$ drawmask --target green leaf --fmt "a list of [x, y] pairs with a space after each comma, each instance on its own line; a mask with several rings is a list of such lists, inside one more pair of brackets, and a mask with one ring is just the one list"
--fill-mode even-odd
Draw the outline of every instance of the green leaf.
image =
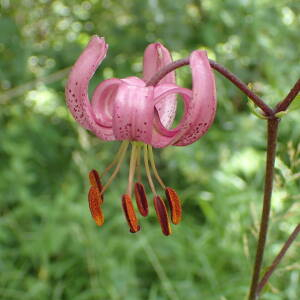
[[280, 111], [274, 115], [279, 118], [280, 118], [284, 116], [293, 111], [299, 110], [300, 108], [300, 95], [297, 95], [293, 101], [290, 105], [287, 110], [283, 111]]
[[297, 95], [293, 101], [290, 105], [288, 109], [289, 112], [294, 111], [300, 109], [300, 95]]
[[249, 97], [248, 99], [248, 103], [247, 103], [251, 113], [258, 117], [258, 118], [263, 119], [267, 119], [267, 117], [263, 115], [261, 111], [257, 109], [257, 107], [254, 103]]
[[281, 118], [289, 113], [287, 112], [289, 111], [281, 111], [277, 113], [276, 112], [275, 117], [280, 118]]

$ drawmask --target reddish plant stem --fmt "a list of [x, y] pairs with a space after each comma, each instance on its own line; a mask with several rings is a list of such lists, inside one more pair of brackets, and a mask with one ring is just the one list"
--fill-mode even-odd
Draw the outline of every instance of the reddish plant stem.
[[216, 61], [209, 60], [210, 62], [211, 67], [220, 73], [234, 84], [242, 91], [251, 99], [252, 99], [255, 104], [267, 115], [265, 116], [272, 116], [273, 112], [272, 108], [267, 105], [261, 98], [248, 88], [248, 86], [244, 83], [236, 76], [228, 70], [221, 65], [215, 62]]
[[[246, 84], [244, 83], [236, 76], [224, 67], [212, 60], [209, 60], [211, 67], [217, 71], [229, 80], [250, 98], [259, 107], [260, 107], [268, 118], [268, 130], [267, 153], [267, 157], [265, 173], [264, 193], [262, 214], [261, 219], [258, 243], [257, 242], [256, 256], [254, 265], [251, 285], [248, 300], [256, 300], [261, 290], [266, 283], [285, 254], [289, 247], [296, 237], [300, 230], [300, 223], [296, 228], [287, 241], [273, 263], [265, 274], [260, 282], [259, 281], [264, 252], [266, 243], [271, 205], [271, 200], [273, 188], [274, 167], [275, 163], [278, 128], [280, 119], [276, 118], [275, 114], [280, 111], [285, 111], [298, 94], [300, 89], [300, 78], [295, 84], [283, 101], [278, 104], [274, 110], [265, 103], [260, 97], [250, 90]], [[164, 67], [151, 78], [146, 84], [148, 86], [154, 86], [168, 73], [178, 68], [189, 64], [189, 58], [185, 58], [171, 63]]]
[[257, 288], [257, 293], [259, 296], [259, 294], [266, 284], [276, 268], [281, 261], [284, 256], [291, 245], [296, 238], [300, 231], [300, 224], [298, 224], [292, 233], [287, 240], [278, 254], [275, 258], [271, 265], [270, 265], [260, 281]]
[[[221, 65], [212, 60], [209, 60], [211, 67], [217, 71], [229, 80], [248, 96], [257, 106], [261, 108], [264, 113], [268, 116], [273, 116], [274, 112], [260, 97], [250, 90], [246, 84], [241, 81], [238, 77], [228, 70]], [[165, 75], [174, 70], [178, 68], [189, 64], [189, 58], [183, 58], [185, 59], [178, 60], [165, 66], [150, 79], [146, 84], [148, 86], [155, 86]]]
[[298, 80], [288, 94], [285, 98], [285, 99], [278, 103], [275, 109], [275, 113], [282, 111], [285, 111], [296, 97], [300, 90], [300, 79], [298, 79]]
[[176, 69], [186, 65], [189, 65], [189, 58], [185, 58], [173, 62], [165, 66], [152, 76], [152, 77], [146, 84], [146, 86], [153, 86], [157, 85], [160, 80], [170, 72], [176, 70]]
[[277, 135], [278, 131], [279, 119], [274, 118], [272, 119], [268, 119], [268, 129], [267, 152], [267, 157], [265, 173], [264, 194], [262, 215], [261, 218], [259, 237], [256, 252], [256, 256], [253, 271], [252, 281], [249, 296], [249, 300], [256, 300], [258, 295], [257, 292], [261, 267], [264, 253], [268, 229], [269, 219], [271, 204], [271, 200], [273, 185], [274, 168], [276, 152]]

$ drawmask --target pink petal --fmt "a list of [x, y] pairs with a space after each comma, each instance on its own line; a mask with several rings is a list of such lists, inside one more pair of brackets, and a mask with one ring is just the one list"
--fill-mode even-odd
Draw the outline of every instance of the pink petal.
[[[146, 83], [155, 73], [156, 73], [162, 68], [172, 62], [172, 58], [170, 52], [162, 44], [158, 43], [154, 43], [149, 45], [146, 49], [144, 54], [143, 71], [143, 78]], [[176, 104], [177, 104], [175, 95], [171, 95], [167, 97], [156, 106], [157, 110], [159, 111], [159, 115], [162, 123], [165, 127], [169, 128], [174, 120], [176, 111]], [[169, 83], [176, 84], [175, 71], [172, 71], [165, 76], [158, 84]]]
[[163, 101], [165, 96], [180, 94], [184, 102], [184, 114], [181, 121], [176, 128], [172, 129], [168, 129], [164, 127], [157, 112], [155, 114], [154, 124], [155, 128], [153, 132], [152, 140], [151, 145], [156, 148], [160, 148], [165, 147], [173, 143], [175, 137], [181, 132], [187, 118], [192, 95], [192, 91], [188, 89], [179, 87], [173, 84], [163, 84], [155, 87], [154, 92], [155, 97], [154, 100], [154, 104], [160, 103], [158, 101]]
[[[152, 43], [146, 48], [144, 53], [143, 70], [143, 80], [146, 81], [150, 80], [152, 76], [156, 73], [163, 67], [167, 65], [172, 62], [172, 58], [170, 53], [167, 48], [165, 48], [162, 44], [158, 43]], [[175, 83], [175, 71], [169, 73], [159, 82], [162, 83]]]
[[111, 78], [113, 79], [108, 79], [100, 83], [96, 88], [93, 94], [92, 101], [91, 100], [94, 116], [95, 114], [96, 121], [99, 125], [107, 127], [112, 127], [113, 109], [113, 104], [119, 85], [123, 82], [127, 83], [134, 86], [145, 87], [145, 82], [139, 78], [131, 76], [133, 77], [128, 77], [123, 79]]
[[[174, 95], [178, 94], [181, 95], [184, 102], [184, 113], [183, 117], [181, 121], [177, 127], [173, 129], [169, 129], [165, 127], [164, 126], [162, 120], [157, 116], [155, 121], [155, 125], [159, 133], [166, 136], [173, 136], [178, 132], [180, 131], [182, 127], [187, 116], [187, 110], [190, 100], [192, 96], [192, 91], [188, 89], [179, 87], [177, 85], [173, 84], [163, 84], [156, 87], [155, 86], [154, 93], [154, 103], [156, 107], [161, 101], [164, 101], [164, 98], [169, 96], [170, 95]], [[158, 113], [159, 115], [159, 110]]]
[[115, 97], [113, 112], [113, 131], [117, 140], [130, 140], [141, 141], [150, 144], [152, 137], [152, 131], [154, 114], [153, 93], [153, 87], [141, 87], [134, 85], [130, 85], [124, 82], [118, 86], [119, 87]]
[[121, 80], [116, 78], [111, 78], [113, 79], [108, 79], [100, 83], [96, 88], [93, 94], [92, 101], [91, 100], [94, 115], [97, 123], [98, 124], [105, 127], [112, 127], [113, 111], [113, 104], [115, 96], [119, 86], [122, 82]]
[[99, 65], [105, 57], [108, 47], [103, 38], [94, 35], [85, 49], [76, 62], [71, 71], [68, 80], [65, 91], [68, 106], [75, 120], [83, 126], [83, 127], [92, 131], [100, 138], [106, 140], [113, 140], [112, 129], [110, 128], [104, 128], [97, 124], [88, 97], [88, 85], [91, 78]]
[[141, 79], [140, 78], [133, 76], [129, 76], [131, 77], [127, 77], [122, 79], [120, 79], [124, 82], [128, 83], [129, 85], [133, 85], [141, 87], [145, 87], [145, 82]]
[[190, 66], [192, 70], [193, 86], [193, 94], [190, 109], [189, 107], [188, 116], [183, 127], [188, 128], [177, 135], [177, 140], [173, 142], [175, 145], [180, 146], [188, 145], [196, 141], [207, 132], [214, 119], [216, 110], [216, 92], [214, 75], [211, 68], [205, 51], [193, 51], [190, 57]]

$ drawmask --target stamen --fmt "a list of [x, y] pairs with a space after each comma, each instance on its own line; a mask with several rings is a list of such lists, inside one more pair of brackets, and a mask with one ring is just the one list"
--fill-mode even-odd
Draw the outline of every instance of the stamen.
[[138, 145], [137, 149], [137, 153], [136, 166], [137, 178], [139, 182], [142, 182], [141, 167], [140, 168], [141, 152], [141, 145]]
[[145, 189], [143, 184], [139, 182], [135, 183], [135, 197], [138, 208], [141, 215], [145, 217], [146, 216], [148, 215], [148, 204]]
[[137, 159], [137, 147], [140, 147], [134, 142], [132, 142], [132, 150], [130, 160], [129, 174], [127, 190], [127, 194], [131, 197], [132, 191], [133, 182], [135, 171]]
[[101, 182], [99, 175], [97, 171], [93, 169], [89, 173], [89, 179], [92, 186], [96, 188], [96, 189], [99, 194], [100, 200], [101, 198], [101, 203], [99, 204], [102, 204], [104, 200], [104, 195], [101, 194], [102, 188], [103, 188]]
[[159, 175], [156, 167], [152, 148], [149, 144], [148, 146], [149, 158], [153, 172], [157, 180], [164, 190], [166, 187]]
[[171, 217], [172, 223], [176, 225], [180, 223], [181, 219], [182, 212], [180, 199], [175, 190], [169, 187], [168, 186], [165, 190], [165, 194], [169, 204], [171, 212]]
[[146, 144], [144, 144], [144, 161], [146, 173], [150, 187], [155, 197], [157, 195], [154, 184], [153, 185], [153, 181], [152, 179], [150, 170], [149, 165], [148, 153], [148, 149]]
[[102, 189], [101, 194], [102, 196], [103, 194], [112, 182], [118, 173], [120, 169], [122, 163], [124, 159], [126, 151], [128, 147], [129, 143], [129, 141], [124, 141], [124, 145], [125, 145], [120, 154], [119, 160], [115, 169], [113, 173], [110, 178], [109, 178], [107, 182]]
[[130, 196], [127, 194], [126, 194], [122, 196], [122, 205], [125, 215], [127, 222], [130, 228], [130, 232], [134, 233], [140, 230], [140, 226], [139, 226], [138, 222], [134, 209]]
[[117, 163], [123, 151], [126, 146], [126, 141], [123, 141], [114, 159], [109, 166], [105, 168], [105, 169], [101, 175], [100, 177], [104, 177], [109, 170]]
[[94, 220], [98, 226], [102, 226], [104, 222], [104, 216], [103, 216], [101, 208], [100, 209], [101, 197], [100, 198], [99, 195], [97, 188], [93, 186], [91, 186], [89, 191], [88, 198], [89, 206], [91, 214]]
[[167, 210], [164, 201], [159, 196], [155, 196], [154, 199], [154, 204], [156, 212], [163, 234], [167, 236], [171, 234], [172, 232], [169, 221], [168, 216]]

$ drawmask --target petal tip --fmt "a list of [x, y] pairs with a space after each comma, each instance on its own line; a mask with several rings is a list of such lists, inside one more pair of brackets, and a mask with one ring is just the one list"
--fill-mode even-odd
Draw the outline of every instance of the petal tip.
[[96, 35], [93, 35], [90, 39], [88, 45], [88, 47], [94, 47], [92, 46], [103, 48], [102, 52], [104, 50], [106, 52], [108, 48], [108, 44], [105, 42], [105, 38], [104, 37], [100, 37]]

